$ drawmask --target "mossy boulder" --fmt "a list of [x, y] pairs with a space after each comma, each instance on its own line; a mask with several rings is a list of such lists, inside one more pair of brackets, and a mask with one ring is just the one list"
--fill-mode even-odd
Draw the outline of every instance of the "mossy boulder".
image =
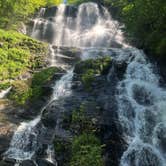
[[[59, 165], [63, 166], [67, 166], [69, 162], [71, 155], [71, 142], [65, 140], [57, 137], [54, 139], [54, 144], [55, 156], [57, 161]], [[67, 156], [69, 157], [66, 157]]]
[[45, 69], [44, 69], [39, 72], [35, 73], [32, 78], [32, 82], [31, 86], [32, 90], [32, 97], [34, 100], [38, 98], [43, 95], [45, 90], [44, 89], [43, 87], [49, 82], [54, 79], [54, 75], [57, 73], [61, 73], [61, 75], [65, 72], [61, 69], [56, 67], [50, 67]]
[[109, 74], [108, 73], [111, 66], [111, 58], [108, 56], [104, 56], [106, 57], [95, 59], [87, 59], [89, 60], [82, 61], [76, 64], [74, 72], [76, 75], [77, 79], [81, 81], [84, 86], [87, 90], [91, 90], [92, 86], [92, 84], [97, 76]]

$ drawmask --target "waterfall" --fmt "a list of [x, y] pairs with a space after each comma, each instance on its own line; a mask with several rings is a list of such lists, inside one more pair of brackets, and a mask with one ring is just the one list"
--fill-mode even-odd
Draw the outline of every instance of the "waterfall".
[[[113, 44], [117, 44], [127, 46], [125, 42], [123, 37], [122, 32], [119, 27], [120, 26], [118, 22], [113, 20], [105, 7], [99, 8], [97, 4], [93, 3], [84, 3], [78, 7], [77, 16], [74, 16], [75, 8], [71, 6], [66, 6], [65, 4], [61, 4], [56, 11], [56, 15], [54, 12], [47, 17], [43, 15], [34, 19], [34, 24], [31, 36], [41, 39], [42, 37], [41, 35], [45, 29], [45, 31], [48, 36], [42, 40], [48, 40], [52, 44], [57, 46], [80, 47], [109, 47]], [[66, 16], [67, 11], [69, 11], [70, 16]]]
[[[147, 61], [146, 57], [142, 51], [133, 48], [131, 54], [132, 52], [132, 60], [128, 53], [125, 60], [128, 64], [127, 69], [124, 80], [120, 81], [117, 88], [118, 90], [117, 98], [119, 119], [123, 128], [124, 137], [128, 141], [129, 147], [124, 153], [121, 159], [121, 166], [138, 166], [147, 165], [164, 166], [166, 162], [165, 161], [165, 152], [162, 148], [166, 135], [161, 132], [166, 130], [166, 124], [165, 126], [166, 118], [165, 105], [166, 97], [166, 91], [159, 87], [159, 76], [153, 72], [153, 66]], [[118, 60], [124, 60], [121, 55]]]
[[[113, 20], [106, 8], [100, 7], [94, 3], [83, 3], [77, 8], [73, 6], [69, 6], [62, 4], [57, 7], [44, 9], [43, 7], [37, 16], [33, 21], [34, 25], [31, 31], [31, 36], [37, 39], [49, 42], [50, 57], [49, 61], [51, 66], [62, 66], [57, 57], [64, 57], [60, 52], [61, 47], [74, 48], [78, 48], [82, 50], [82, 59], [95, 58], [99, 56], [112, 55], [112, 58], [116, 61], [125, 62], [127, 65], [126, 73], [124, 78], [118, 82], [117, 88], [117, 93], [115, 97], [117, 101], [117, 109], [119, 121], [122, 127], [124, 137], [128, 144], [128, 148], [123, 154], [120, 161], [120, 166], [165, 166], [166, 160], [166, 150], [165, 146], [166, 134], [166, 90], [159, 85], [159, 75], [154, 72], [154, 67], [148, 60], [142, 50], [139, 50], [130, 46], [125, 42], [121, 28], [121, 26], [117, 21]], [[9, 158], [13, 158], [19, 160], [31, 159], [36, 153], [38, 146], [38, 129], [40, 125], [40, 115], [37, 118], [29, 122], [24, 122], [19, 126], [12, 139], [10, 147], [6, 153]], [[70, 70], [59, 81], [55, 83], [54, 90], [51, 101], [47, 104], [49, 105], [53, 100], [57, 100], [62, 97], [70, 96], [71, 92], [71, 85], [73, 74], [73, 70], [69, 66]], [[49, 148], [47, 152], [51, 152]], [[50, 157], [47, 158], [51, 161]]]
[[[9, 149], [5, 152], [5, 156], [6, 156], [9, 158], [14, 159], [20, 163], [20, 161], [32, 159], [37, 151], [40, 147], [40, 144], [39, 139], [40, 141], [42, 136], [43, 136], [46, 129], [40, 122], [41, 120], [41, 115], [39, 115], [33, 120], [29, 122], [24, 122], [20, 124], [20, 125], [15, 132], [11, 141]], [[43, 108], [41, 112], [49, 105], [52, 101], [57, 100], [61, 97], [67, 97], [71, 92], [70, 90], [71, 82], [73, 74], [73, 70], [69, 70], [60, 80], [56, 82], [54, 88], [52, 96], [50, 102]], [[53, 154], [48, 154], [49, 160], [54, 161], [54, 159], [51, 160], [50, 157]], [[49, 148], [47, 152], [48, 152], [52, 153]]]

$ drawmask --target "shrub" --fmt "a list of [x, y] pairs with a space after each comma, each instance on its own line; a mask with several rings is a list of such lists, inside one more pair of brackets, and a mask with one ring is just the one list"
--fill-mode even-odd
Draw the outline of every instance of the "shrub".
[[74, 72], [78, 75], [78, 77], [81, 81], [87, 90], [91, 90], [92, 88], [91, 86], [92, 84], [95, 80], [96, 75], [102, 75], [107, 74], [110, 68], [111, 64], [111, 60], [110, 56], [106, 56], [101, 58], [95, 59], [89, 59], [85, 61], [80, 62], [77, 64], [76, 64]]
[[82, 134], [82, 135], [75, 137], [72, 144], [72, 156], [70, 164], [70, 166], [103, 166], [102, 153], [102, 149], [100, 145], [100, 140], [99, 142], [98, 138], [91, 134]]

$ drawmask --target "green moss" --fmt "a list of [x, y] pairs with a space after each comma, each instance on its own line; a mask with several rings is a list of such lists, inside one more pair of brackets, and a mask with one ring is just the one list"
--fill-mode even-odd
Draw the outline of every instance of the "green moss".
[[55, 73], [60, 72], [61, 70], [55, 67], [51, 67], [44, 69], [39, 72], [38, 72], [33, 75], [31, 89], [32, 87], [32, 97], [34, 100], [40, 97], [41, 95], [42, 97], [43, 92], [43, 88], [42, 88], [44, 84], [45, 84], [49, 81], [52, 80], [53, 77]]
[[0, 29], [0, 78], [1, 86], [0, 84], [0, 89], [2, 89], [6, 86], [4, 86], [5, 82], [12, 82], [9, 80], [15, 80], [17, 79], [22, 75], [30, 70], [31, 71], [40, 68], [45, 65], [45, 56], [47, 53], [47, 44], [38, 41], [19, 33], [12, 31], [5, 31]]
[[91, 85], [92, 83], [95, 79], [95, 73], [93, 69], [90, 69], [86, 71], [85, 74], [82, 75], [81, 79], [83, 83], [86, 88], [86, 89], [90, 90], [91, 89]]
[[8, 97], [10, 99], [16, 103], [14, 104], [20, 105], [24, 105], [27, 101], [31, 95], [32, 93], [31, 88], [29, 88], [28, 84], [24, 81], [16, 81], [12, 83], [12, 89], [9, 94]]
[[38, 99], [43, 95], [44, 91], [43, 87], [46, 83], [52, 79], [55, 73], [61, 71], [57, 68], [55, 67], [52, 67], [41, 70], [33, 75], [32, 80], [31, 82], [25, 81], [14, 81], [12, 84], [12, 89], [7, 97], [11, 100], [15, 102], [15, 104], [19, 105], [23, 105], [27, 103], [27, 101], [31, 101], [32, 102]]
[[72, 129], [74, 133], [79, 134], [85, 132], [89, 133], [93, 133], [95, 131], [95, 127], [90, 117], [86, 115], [86, 110], [87, 112], [86, 108], [87, 109], [85, 104], [82, 104], [79, 109], [74, 110], [72, 113], [71, 129]]
[[[57, 162], [58, 160], [59, 165], [63, 166], [67, 166], [69, 162], [71, 154], [71, 142], [68, 142], [63, 139], [57, 138], [55, 138], [54, 141], [54, 148], [56, 156]], [[66, 157], [67, 156], [69, 157]]]
[[8, 82], [2, 82], [4, 83], [0, 83], [0, 90], [4, 90], [10, 87], [10, 83]]
[[72, 156], [70, 164], [70, 166], [103, 166], [102, 151], [101, 145], [100, 144], [100, 140], [99, 142], [98, 138], [91, 134], [82, 134], [82, 135], [75, 137], [72, 144]]
[[90, 59], [85, 61], [79, 62], [75, 67], [75, 71], [74, 71], [78, 76], [79, 74], [80, 79], [87, 90], [91, 90], [92, 88], [92, 84], [95, 80], [95, 78], [98, 74], [99, 75], [107, 74], [109, 69], [111, 65], [111, 58], [108, 56], [104, 56], [106, 57], [95, 59]]

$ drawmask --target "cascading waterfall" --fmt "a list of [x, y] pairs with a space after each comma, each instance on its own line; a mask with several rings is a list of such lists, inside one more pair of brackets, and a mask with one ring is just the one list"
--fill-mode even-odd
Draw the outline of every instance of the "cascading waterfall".
[[[29, 122], [25, 122], [21, 123], [14, 134], [8, 150], [5, 154], [8, 158], [11, 158], [17, 160], [19, 164], [19, 162], [25, 160], [32, 159], [39, 147], [39, 134], [42, 134], [42, 131], [44, 134], [45, 127], [41, 124], [40, 123], [41, 119], [41, 115], [38, 116], [38, 117], [33, 120]], [[72, 70], [70, 70], [58, 81], [56, 83], [54, 87], [54, 89], [52, 97], [50, 101], [43, 109], [44, 110], [46, 106], [50, 104], [53, 100], [57, 100], [61, 97], [67, 97], [71, 92], [70, 90], [71, 82], [73, 74]], [[48, 156], [51, 156], [51, 154], [48, 154]], [[49, 161], [51, 160], [49, 157]], [[51, 151], [48, 152], [52, 153]], [[53, 158], [52, 161], [54, 161]]]
[[[43, 14], [39, 14], [38, 18], [34, 19], [34, 24], [32, 32], [32, 36], [39, 39], [42, 39], [42, 34], [44, 29], [48, 36], [43, 39], [48, 41], [52, 44], [57, 46], [80, 47], [109, 47], [117, 42], [116, 44], [127, 45], [124, 41], [123, 37], [122, 32], [119, 27], [120, 26], [117, 21], [112, 20], [110, 15], [108, 11], [103, 7], [99, 8], [97, 4], [93, 3], [84, 3], [78, 7], [77, 16], [72, 16], [72, 14], [74, 15], [75, 9], [74, 7], [66, 6], [65, 4], [61, 4], [56, 10], [57, 10], [55, 15], [54, 13], [48, 17]], [[70, 16], [66, 16], [66, 12], [68, 9], [70, 12]]]
[[128, 141], [129, 145], [128, 149], [124, 153], [121, 160], [121, 166], [136, 166], [149, 165], [164, 166], [166, 162], [165, 160], [166, 156], [165, 155], [166, 151], [164, 150], [166, 135], [162, 132], [166, 131], [166, 124], [165, 126], [166, 118], [165, 105], [166, 97], [166, 91], [159, 87], [159, 75], [154, 74], [152, 64], [148, 63], [145, 56], [142, 51], [135, 49], [131, 52], [133, 56], [131, 60], [129, 55], [127, 58], [128, 67], [125, 75], [125, 79], [120, 82], [117, 88], [119, 92], [117, 96], [118, 108], [118, 112], [120, 121], [124, 130], [124, 136]]
[[[58, 49], [61, 47], [67, 47], [82, 48], [82, 59], [93, 58], [97, 55], [103, 54], [110, 55], [110, 50], [112, 50], [115, 54], [113, 58], [118, 61], [127, 63], [125, 78], [118, 83], [116, 96], [118, 107], [118, 115], [123, 131], [124, 137], [128, 143], [128, 148], [123, 154], [120, 165], [123, 166], [164, 166], [166, 162], [166, 150], [165, 146], [166, 134], [166, 114], [165, 110], [166, 104], [166, 91], [159, 86], [159, 77], [153, 70], [153, 65], [149, 63], [146, 57], [142, 51], [135, 48], [133, 48], [124, 42], [123, 34], [118, 23], [112, 19], [108, 11], [104, 7], [100, 7], [94, 3], [83, 3], [78, 8], [67, 6], [63, 4], [59, 6], [51, 13], [49, 8], [47, 9], [42, 8], [37, 17], [33, 20], [34, 24], [30, 35], [33, 37], [50, 43], [50, 64], [57, 67], [58, 63], [57, 56], [65, 56], [60, 54]], [[23, 123], [19, 126], [12, 139], [10, 148], [6, 153], [9, 157], [19, 160], [31, 159], [34, 154], [35, 154], [38, 143], [37, 137], [38, 133], [37, 127], [40, 123], [40, 116], [28, 123]], [[71, 92], [70, 88], [73, 75], [73, 70], [71, 70], [55, 84], [53, 96], [51, 100], [56, 100], [62, 97], [69, 96]], [[27, 150], [29, 143], [31, 148]], [[55, 50], [54, 46], [57, 46]]]

